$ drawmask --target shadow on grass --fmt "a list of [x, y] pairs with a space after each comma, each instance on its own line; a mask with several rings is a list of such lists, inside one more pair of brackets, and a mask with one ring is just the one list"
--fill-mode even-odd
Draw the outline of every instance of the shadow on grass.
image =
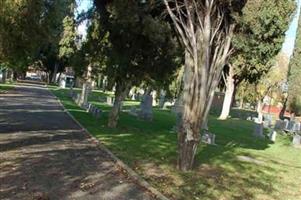
[[[97, 101], [94, 103], [104, 111], [100, 119], [94, 119], [91, 114], [76, 110], [72, 110], [71, 113], [96, 137], [100, 140], [119, 157], [160, 190], [173, 199], [211, 199], [255, 199], [261, 195], [263, 199], [279, 199], [279, 189], [275, 186], [280, 184], [277, 174], [285, 171], [285, 169], [276, 169], [273, 165], [278, 163], [266, 163], [263, 160], [261, 165], [252, 161], [254, 156], [251, 152], [255, 151], [259, 152], [270, 148], [271, 144], [267, 139], [258, 139], [253, 136], [253, 122], [236, 119], [232, 119], [224, 121], [220, 121], [211, 116], [209, 120], [210, 131], [216, 134], [216, 141], [217, 145], [210, 145], [200, 144], [196, 159], [195, 171], [183, 173], [175, 169], [177, 157], [177, 135], [171, 130], [175, 123], [175, 116], [170, 111], [154, 109], [154, 120], [150, 122], [143, 121], [136, 118], [125, 113], [121, 113], [119, 124], [116, 129], [110, 129], [106, 127], [108, 112], [110, 107]], [[243, 156], [250, 158], [251, 162], [240, 161], [237, 156]], [[73, 104], [69, 98], [64, 99], [67, 107]]]

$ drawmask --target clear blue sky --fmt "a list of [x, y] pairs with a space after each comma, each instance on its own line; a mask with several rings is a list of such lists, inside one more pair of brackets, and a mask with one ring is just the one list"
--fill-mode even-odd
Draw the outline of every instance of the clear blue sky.
[[[291, 55], [293, 51], [296, 35], [297, 26], [298, 22], [298, 18], [300, 14], [300, 12], [301, 0], [296, 0], [298, 3], [298, 7], [296, 15], [295, 15], [293, 20], [288, 31], [287, 30], [285, 41], [282, 48], [282, 52], [284, 52], [287, 56], [291, 56]], [[78, 13], [88, 10], [91, 7], [93, 0], [77, 0], [79, 6], [77, 10]], [[79, 34], [85, 35], [86, 29], [86, 23], [84, 23], [79, 26], [78, 31], [81, 33]]]
[[298, 24], [298, 18], [300, 14], [300, 12], [301, 0], [295, 0], [298, 2], [298, 6], [297, 13], [294, 17], [294, 18], [291, 24], [289, 29], [286, 34], [286, 38], [284, 43], [283, 45], [282, 52], [283, 52], [288, 56], [290, 57], [292, 54], [294, 46], [296, 35], [297, 28]]

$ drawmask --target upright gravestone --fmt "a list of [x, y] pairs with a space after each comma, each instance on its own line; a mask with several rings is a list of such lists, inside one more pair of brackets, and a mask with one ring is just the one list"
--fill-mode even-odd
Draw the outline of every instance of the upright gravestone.
[[143, 119], [144, 120], [151, 121], [153, 118], [152, 106], [153, 100], [152, 96], [148, 94], [145, 94], [140, 105], [140, 109], [139, 118]]
[[253, 135], [260, 138], [264, 138], [265, 137], [263, 133], [263, 123], [258, 120], [258, 118], [256, 118], [255, 121], [255, 123]]
[[284, 127], [283, 130], [287, 130], [289, 125], [289, 121], [286, 119], [284, 119], [283, 124], [284, 122], [283, 127]]
[[301, 136], [297, 134], [297, 135], [294, 136], [293, 141], [294, 142], [292, 142], [294, 147], [301, 147]]
[[107, 105], [108, 105], [112, 106], [114, 102], [113, 97], [109, 96], [107, 96]]
[[160, 95], [159, 102], [159, 106], [160, 108], [164, 108], [165, 99], [166, 93], [164, 90], [161, 90]]
[[283, 121], [281, 120], [276, 120], [275, 127], [274, 128], [278, 130], [283, 130], [284, 126], [283, 128]]
[[269, 139], [273, 142], [277, 141], [276, 140], [277, 132], [275, 130], [271, 130], [269, 137]]
[[172, 113], [173, 111], [176, 115], [176, 124], [174, 128], [172, 129], [175, 129], [177, 132], [179, 128], [180, 127], [183, 113], [183, 102], [181, 98], [177, 98], [179, 99], [176, 99], [174, 106], [172, 110]]
[[289, 132], [293, 132], [294, 124], [295, 126], [295, 121], [289, 121], [287, 126], [285, 130]]
[[293, 131], [295, 133], [300, 133], [301, 129], [301, 123], [299, 122], [298, 122], [294, 124]]
[[204, 143], [208, 144], [215, 145], [215, 134], [213, 134], [209, 132], [206, 130], [205, 130], [203, 134], [201, 136], [201, 141]]

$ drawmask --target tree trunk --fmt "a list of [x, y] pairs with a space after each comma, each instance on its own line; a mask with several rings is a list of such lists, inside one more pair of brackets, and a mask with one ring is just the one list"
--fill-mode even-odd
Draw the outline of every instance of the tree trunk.
[[288, 95], [287, 95], [284, 101], [283, 106], [279, 114], [279, 119], [284, 120], [284, 118], [285, 112], [287, 107]]
[[88, 103], [88, 98], [90, 91], [91, 93], [92, 87], [92, 83], [91, 85], [92, 79], [92, 68], [90, 64], [87, 67], [86, 76], [86, 80], [84, 84], [83, 85], [82, 93], [81, 93], [79, 105], [85, 107]]
[[1, 79], [2, 83], [6, 83], [7, 69], [3, 69], [2, 72], [2, 81]]
[[258, 120], [258, 123], [263, 123], [263, 105], [262, 100], [258, 100], [257, 105]]
[[198, 95], [200, 91], [199, 91], [195, 81], [193, 81], [193, 74], [191, 70], [193, 65], [193, 61], [190, 55], [186, 51], [185, 56], [185, 69], [184, 73], [183, 82], [184, 87], [182, 96], [177, 97], [182, 98], [183, 108], [183, 113], [181, 117], [180, 123], [178, 127], [178, 149], [179, 153], [178, 162], [178, 168], [183, 171], [187, 171], [192, 169], [194, 162], [197, 149], [200, 139], [200, 130], [201, 124], [203, 119], [200, 120], [200, 112], [198, 110], [194, 110], [196, 106], [200, 105], [200, 102], [195, 102], [194, 98], [197, 93]]
[[91, 86], [90, 82], [86, 81], [83, 85], [81, 94], [79, 104], [80, 106], [85, 107], [88, 103], [88, 97], [91, 90]]
[[223, 104], [221, 115], [219, 117], [220, 120], [226, 120], [228, 118], [230, 111], [232, 103], [235, 86], [234, 82], [233, 73], [233, 68], [230, 64], [229, 67], [229, 73], [227, 77], [226, 84], [226, 90], [224, 99]]
[[58, 67], [59, 67], [57, 62], [55, 62], [54, 70], [51, 78], [51, 83], [56, 83], [56, 76], [58, 71]]
[[159, 104], [159, 108], [163, 108], [164, 107], [166, 92], [163, 90], [161, 90], [160, 93]]
[[244, 100], [242, 96], [240, 99], [239, 105], [239, 109], [243, 109]]
[[126, 97], [131, 87], [130, 83], [126, 83], [125, 81], [117, 81], [116, 85], [115, 96], [115, 100], [112, 108], [109, 115], [108, 126], [110, 128], [116, 128], [117, 126], [118, 121], [119, 117], [120, 108], [123, 101]]

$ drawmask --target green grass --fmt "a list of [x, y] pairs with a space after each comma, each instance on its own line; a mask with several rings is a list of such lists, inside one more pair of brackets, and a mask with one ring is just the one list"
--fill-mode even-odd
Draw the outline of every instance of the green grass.
[[[121, 159], [129, 165], [152, 185], [172, 199], [261, 199], [297, 200], [301, 198], [301, 149], [296, 149], [290, 146], [291, 138], [283, 135], [278, 135], [275, 145], [266, 140], [257, 139], [252, 136], [253, 126], [252, 122], [232, 118], [226, 121], [218, 121], [215, 116], [210, 116], [209, 125], [211, 131], [217, 135], [216, 146], [200, 144], [195, 168], [192, 172], [182, 173], [176, 169], [177, 147], [177, 136], [172, 130], [175, 123], [175, 116], [168, 110], [154, 109], [154, 121], [148, 122], [139, 120], [125, 112], [121, 113], [118, 129], [110, 129], [106, 127], [108, 112], [110, 107], [99, 101], [104, 97], [110, 94], [94, 91], [90, 98], [91, 102], [101, 108], [104, 112], [100, 119], [96, 119], [75, 105], [68, 96], [69, 91], [51, 87], [54, 94], [59, 97], [64, 105], [79, 122]], [[138, 102], [126, 101], [124, 107], [138, 105]], [[252, 161], [241, 161], [237, 156], [243, 156]]]
[[14, 88], [15, 87], [11, 84], [0, 84], [0, 94], [5, 92]]

